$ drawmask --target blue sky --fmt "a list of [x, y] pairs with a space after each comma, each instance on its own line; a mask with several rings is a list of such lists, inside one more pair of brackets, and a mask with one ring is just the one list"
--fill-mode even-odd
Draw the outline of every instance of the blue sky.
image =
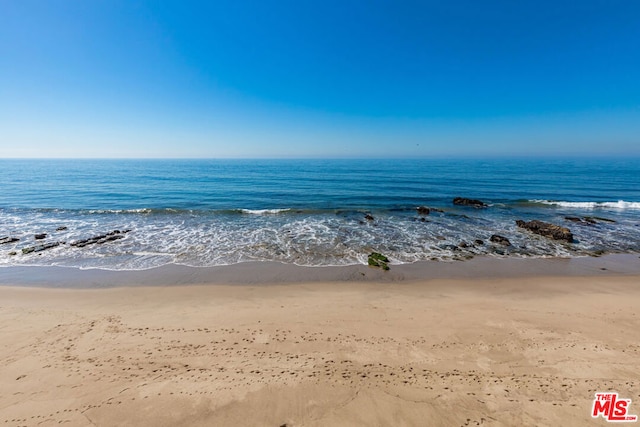
[[150, 1], [22, 0], [0, 2], [0, 157], [395, 157], [546, 155], [640, 155], [640, 3], [633, 1], [332, 1]]

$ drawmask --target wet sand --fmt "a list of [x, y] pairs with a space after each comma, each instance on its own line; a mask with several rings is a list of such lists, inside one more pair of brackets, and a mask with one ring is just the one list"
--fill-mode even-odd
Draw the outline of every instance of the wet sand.
[[[595, 391], [615, 391], [632, 400], [631, 414], [640, 414], [640, 275], [633, 271], [635, 260], [591, 259], [588, 267], [556, 267], [553, 261], [510, 271], [510, 264], [484, 276], [465, 269], [445, 279], [423, 269], [420, 277], [410, 269], [392, 268], [393, 277], [361, 265], [339, 272], [345, 279], [324, 280], [322, 269], [312, 269], [311, 280], [291, 279], [291, 269], [264, 265], [263, 274], [237, 284], [222, 284], [226, 273], [207, 279], [201, 270], [183, 279], [201, 284], [166, 283], [171, 277], [158, 271], [139, 274], [160, 284], [181, 284], [177, 286], [151, 286], [127, 274], [112, 283], [99, 272], [66, 272], [57, 276], [31, 269], [17, 286], [8, 286], [17, 270], [0, 272], [0, 380], [0, 425], [141, 426], [284, 426], [421, 426], [606, 425], [605, 421], [591, 419], [591, 407]], [[242, 267], [260, 273], [260, 265]]]
[[611, 254], [599, 257], [559, 258], [507, 258], [477, 257], [471, 260], [446, 262], [430, 261], [399, 265], [392, 265], [391, 271], [384, 271], [364, 265], [309, 267], [273, 262], [248, 262], [226, 266], [208, 267], [194, 267], [171, 265], [145, 270], [117, 271], [94, 269], [80, 270], [76, 268], [58, 267], [40, 267], [20, 266], [0, 268], [0, 285], [13, 285], [33, 287], [66, 288], [94, 288], [150, 286], [180, 286], [192, 284], [235, 284], [239, 285], [332, 282], [399, 282], [438, 279], [466, 279], [485, 278], [490, 279], [528, 277], [555, 277], [640, 275], [640, 257], [636, 254]]

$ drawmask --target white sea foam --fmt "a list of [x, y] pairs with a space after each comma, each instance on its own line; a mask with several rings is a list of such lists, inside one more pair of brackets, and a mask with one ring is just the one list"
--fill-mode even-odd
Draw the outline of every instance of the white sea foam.
[[153, 209], [147, 208], [140, 208], [136, 209], [105, 209], [89, 210], [88, 213], [93, 214], [106, 214], [141, 213], [151, 213]]
[[601, 208], [624, 209], [640, 209], [640, 202], [633, 202], [621, 200], [614, 202], [575, 202], [561, 201], [539, 200], [532, 200], [532, 202], [555, 206], [574, 208], [590, 209]]
[[272, 215], [281, 213], [289, 211], [291, 209], [286, 208], [284, 209], [261, 209], [255, 210], [245, 209], [241, 209], [241, 212], [246, 214], [263, 215]]
[[[73, 267], [124, 270], [141, 270], [171, 263], [200, 267], [233, 264], [248, 261], [272, 261], [310, 266], [364, 264], [372, 251], [384, 253], [395, 264], [427, 260], [449, 261], [474, 256], [523, 257], [572, 256], [587, 254], [596, 250], [628, 252], [640, 250], [640, 230], [634, 210], [617, 210], [604, 215], [617, 221], [604, 226], [574, 227], [577, 242], [569, 246], [548, 239], [535, 237], [517, 228], [511, 216], [495, 215], [489, 210], [474, 213], [473, 218], [454, 215], [432, 215], [421, 221], [412, 211], [389, 214], [377, 213], [375, 222], [363, 222], [360, 216], [320, 215], [276, 215], [288, 209], [235, 210], [246, 215], [210, 215], [206, 213], [191, 214], [184, 210], [175, 215], [109, 215], [90, 217], [83, 211], [68, 211], [55, 215], [34, 211], [18, 215], [0, 209], [0, 236], [14, 236], [20, 238], [18, 242], [0, 247], [0, 266], [19, 265], [61, 265]], [[116, 229], [131, 229], [124, 239], [79, 248], [68, 244], [34, 254], [23, 254], [20, 249], [35, 245], [33, 234], [47, 232], [49, 241], [72, 241], [89, 238]], [[508, 237], [513, 245], [506, 248], [491, 243], [489, 239], [494, 232]], [[543, 220], [557, 213], [543, 209], [538, 212]], [[552, 205], [560, 202], [542, 200], [537, 202]], [[66, 230], [57, 231], [59, 225], [67, 226]], [[477, 238], [486, 243], [475, 244]]]

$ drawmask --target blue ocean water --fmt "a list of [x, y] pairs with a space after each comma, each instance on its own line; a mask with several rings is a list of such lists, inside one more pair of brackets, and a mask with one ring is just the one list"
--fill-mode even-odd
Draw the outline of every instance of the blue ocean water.
[[[209, 266], [259, 260], [267, 260], [315, 266], [365, 263], [370, 251], [383, 252], [394, 264], [434, 259], [439, 260], [466, 259], [477, 255], [531, 257], [578, 256], [612, 252], [640, 252], [640, 159], [395, 159], [391, 160], [0, 160], [0, 266], [21, 265], [60, 265], [84, 268], [141, 269], [173, 263], [195, 266]], [[575, 237], [575, 243], [563, 243], [536, 236], [515, 226], [515, 219], [539, 219], [570, 228]], [[480, 209], [453, 205], [452, 198], [459, 196], [480, 199], [490, 206]], [[76, 243], [117, 230], [120, 238], [82, 245]], [[507, 237], [513, 245], [507, 247], [489, 242], [493, 233]], [[58, 245], [44, 250], [25, 253], [21, 250], [49, 243]], [[417, 206], [436, 208], [428, 215], [419, 215]], [[20, 240], [1, 244], [3, 236]], [[33, 239], [39, 233], [47, 234], [43, 240]], [[583, 218], [580, 223], [566, 217]]]

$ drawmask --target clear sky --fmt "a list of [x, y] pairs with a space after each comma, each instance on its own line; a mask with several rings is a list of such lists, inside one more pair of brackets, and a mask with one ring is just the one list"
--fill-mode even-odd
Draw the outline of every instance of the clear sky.
[[0, 0], [0, 157], [399, 157], [529, 155], [640, 155], [640, 1], [631, 0], [443, 1], [261, 0], [177, 1], [87, 0]]

